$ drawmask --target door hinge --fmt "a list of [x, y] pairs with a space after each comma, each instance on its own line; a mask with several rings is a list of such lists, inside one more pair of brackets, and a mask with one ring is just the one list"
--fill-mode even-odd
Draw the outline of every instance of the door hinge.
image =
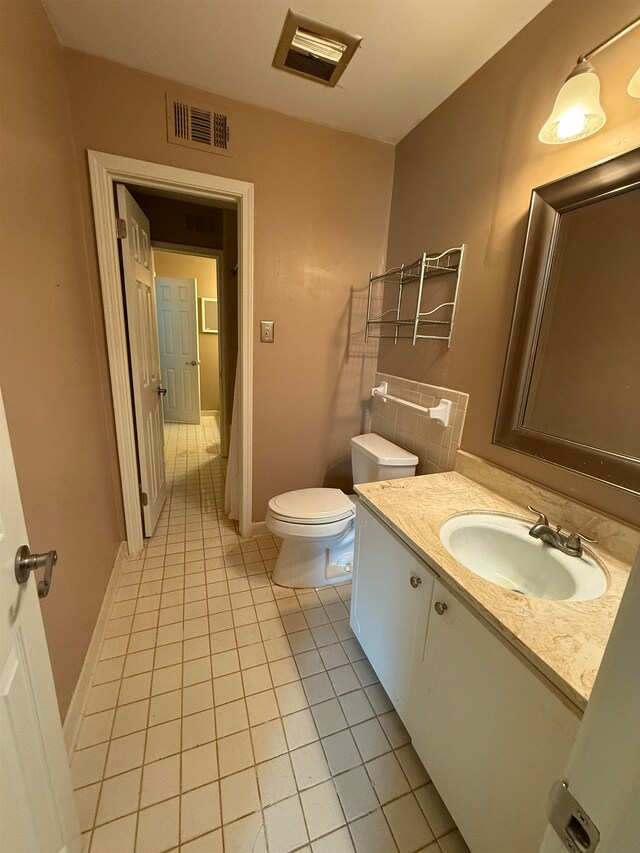
[[598, 845], [600, 838], [599, 831], [589, 816], [569, 790], [566, 783], [562, 781], [556, 781], [551, 789], [548, 804], [548, 821], [570, 853], [592, 853]]
[[125, 239], [127, 236], [127, 227], [126, 220], [122, 218], [116, 218], [116, 233], [117, 239]]
[[148, 497], [147, 493], [146, 493], [141, 490], [140, 491], [140, 496], [141, 506], [145, 508], [148, 504]]

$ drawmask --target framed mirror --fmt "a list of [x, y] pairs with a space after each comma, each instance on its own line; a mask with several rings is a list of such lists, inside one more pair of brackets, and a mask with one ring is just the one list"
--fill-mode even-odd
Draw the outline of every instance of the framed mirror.
[[640, 148], [533, 190], [517, 295], [493, 439], [496, 443], [592, 477], [640, 495]]

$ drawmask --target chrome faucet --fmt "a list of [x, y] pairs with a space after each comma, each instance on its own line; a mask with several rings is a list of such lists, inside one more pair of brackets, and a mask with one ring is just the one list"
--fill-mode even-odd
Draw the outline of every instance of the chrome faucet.
[[529, 511], [538, 515], [538, 521], [529, 529], [529, 535], [534, 538], [538, 539], [568, 555], [578, 557], [583, 556], [583, 549], [582, 545], [583, 541], [592, 544], [596, 544], [598, 540], [590, 539], [578, 533], [563, 534], [561, 526], [556, 526], [555, 529], [549, 525], [547, 516], [542, 512], [528, 505]]

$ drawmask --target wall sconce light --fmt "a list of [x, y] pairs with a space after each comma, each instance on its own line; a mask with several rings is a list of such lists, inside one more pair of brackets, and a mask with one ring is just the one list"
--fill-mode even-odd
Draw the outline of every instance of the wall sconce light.
[[[594, 134], [603, 127], [606, 121], [606, 115], [600, 103], [600, 82], [594, 68], [589, 61], [592, 57], [624, 36], [640, 24], [639, 17], [618, 32], [587, 53], [580, 56], [576, 65], [561, 88], [551, 113], [540, 131], [538, 138], [545, 144], [562, 144], [578, 140]], [[627, 90], [631, 96], [640, 98], [640, 68], [631, 79]]]

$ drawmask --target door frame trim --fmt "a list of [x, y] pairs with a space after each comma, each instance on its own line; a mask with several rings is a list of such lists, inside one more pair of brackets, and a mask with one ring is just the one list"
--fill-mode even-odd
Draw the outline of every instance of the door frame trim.
[[253, 335], [254, 184], [250, 183], [107, 153], [87, 150], [104, 315], [128, 551], [130, 555], [140, 554], [144, 545], [142, 519], [140, 510], [137, 461], [124, 309], [115, 221], [114, 183], [122, 183], [168, 190], [189, 195], [236, 203], [238, 211], [239, 346], [238, 350], [240, 437], [239, 460], [239, 533], [244, 537], [252, 536], [252, 507]]

